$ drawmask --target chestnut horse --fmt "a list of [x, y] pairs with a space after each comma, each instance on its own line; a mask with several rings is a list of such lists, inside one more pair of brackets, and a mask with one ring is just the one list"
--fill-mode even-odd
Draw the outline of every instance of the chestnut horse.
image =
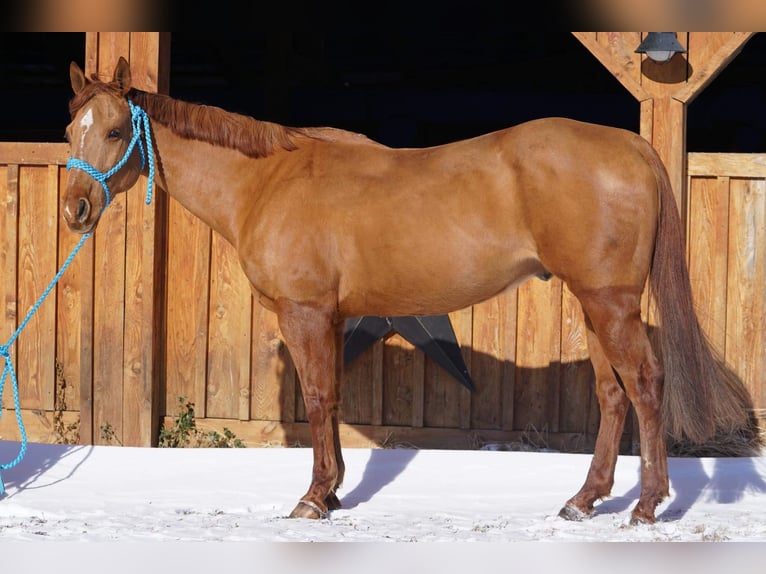
[[[232, 244], [259, 303], [277, 314], [279, 326], [298, 371], [314, 452], [310, 487], [289, 516], [319, 519], [341, 505], [336, 493], [345, 475], [339, 433], [343, 324], [351, 316], [441, 315], [489, 299], [531, 277], [550, 273], [562, 279], [582, 305], [602, 416], [591, 467], [582, 489], [564, 504], [560, 516], [577, 520], [594, 513], [594, 502], [610, 494], [621, 435], [629, 405], [633, 405], [638, 420], [642, 461], [640, 498], [632, 512], [632, 522], [654, 522], [656, 507], [669, 491], [665, 435], [701, 442], [720, 432], [750, 428], [750, 398], [742, 384], [725, 376], [707, 347], [693, 310], [679, 217], [666, 171], [654, 150], [644, 139], [628, 131], [558, 118], [541, 119], [471, 139], [423, 149], [392, 149], [357, 134], [330, 128], [292, 128], [131, 88], [130, 65], [121, 57], [110, 82], [86, 78], [75, 62], [70, 67], [73, 96], [67, 133], [72, 156], [62, 215], [73, 232], [91, 232], [111, 197], [130, 188], [147, 169], [144, 155], [156, 158], [156, 184]], [[640, 300], [648, 276], [662, 326], [658, 360], [641, 319]]]

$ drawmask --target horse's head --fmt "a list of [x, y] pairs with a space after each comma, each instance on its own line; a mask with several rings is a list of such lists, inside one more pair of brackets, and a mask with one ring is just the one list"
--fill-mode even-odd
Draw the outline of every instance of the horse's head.
[[103, 82], [96, 79], [87, 79], [78, 65], [72, 61], [70, 68], [70, 78], [74, 96], [70, 103], [71, 123], [67, 126], [66, 133], [72, 154], [67, 166], [70, 171], [63, 203], [64, 218], [72, 231], [86, 233], [95, 227], [103, 210], [117, 193], [124, 192], [135, 184], [142, 168], [141, 152], [135, 144], [132, 108], [126, 97], [131, 85], [130, 65], [121, 57], [115, 69], [112, 82]]

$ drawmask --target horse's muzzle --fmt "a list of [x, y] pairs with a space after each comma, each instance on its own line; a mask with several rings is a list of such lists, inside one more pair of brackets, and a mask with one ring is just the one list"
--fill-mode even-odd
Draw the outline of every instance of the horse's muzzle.
[[96, 219], [92, 217], [93, 211], [93, 207], [89, 199], [83, 196], [79, 197], [70, 197], [65, 200], [63, 208], [63, 216], [70, 230], [79, 233], [85, 233], [90, 231], [95, 225]]

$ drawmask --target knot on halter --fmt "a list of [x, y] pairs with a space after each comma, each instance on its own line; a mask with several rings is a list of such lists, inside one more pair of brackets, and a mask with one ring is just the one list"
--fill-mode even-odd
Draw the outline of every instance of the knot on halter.
[[[143, 170], [148, 157], [149, 168], [146, 203], [148, 206], [151, 202], [155, 168], [152, 150], [152, 144], [149, 117], [143, 109], [128, 99], [127, 101], [131, 111], [132, 137], [124, 154], [114, 167], [105, 172], [100, 171], [87, 162], [78, 158], [70, 157], [66, 166], [67, 170], [74, 168], [84, 171], [101, 185], [105, 193], [106, 201], [104, 208], [111, 203], [112, 197], [106, 180], [120, 170], [127, 162], [137, 144], [141, 161], [141, 169]], [[141, 138], [142, 133], [146, 141], [146, 151], [144, 148], [144, 144]]]

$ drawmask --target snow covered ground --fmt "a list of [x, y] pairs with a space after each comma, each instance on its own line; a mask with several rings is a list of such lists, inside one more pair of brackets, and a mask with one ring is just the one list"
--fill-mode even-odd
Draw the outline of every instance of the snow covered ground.
[[[287, 555], [299, 572], [302, 553], [274, 542], [370, 542], [383, 559], [401, 553], [424, 552], [431, 567], [446, 560], [439, 572], [449, 571], [479, 547], [482, 560], [494, 554], [507, 566], [520, 565], [521, 555], [529, 555], [532, 566], [562, 552], [561, 545], [540, 546], [539, 542], [766, 542], [766, 457], [732, 459], [670, 459], [671, 497], [658, 508], [656, 525], [629, 526], [628, 521], [639, 492], [638, 457], [622, 456], [618, 462], [612, 498], [601, 502], [593, 519], [570, 523], [556, 516], [561, 506], [583, 484], [591, 455], [490, 450], [473, 451], [389, 449], [344, 449], [347, 475], [339, 495], [344, 508], [319, 521], [285, 518], [309, 484], [313, 454], [309, 448], [161, 449], [31, 444], [20, 465], [3, 472], [7, 493], [0, 501], [0, 557], [18, 558], [23, 566], [32, 554], [37, 567], [47, 549], [60, 565], [62, 553], [82, 551], [82, 542], [107, 543], [111, 557], [125, 551], [125, 541], [144, 549], [183, 548], [184, 557], [200, 555], [192, 564], [212, 570], [204, 558], [222, 554], [215, 564], [242, 553], [262, 566], [270, 561], [284, 568]], [[736, 560], [756, 551], [755, 572], [766, 572], [766, 544], [736, 546]], [[600, 555], [614, 553], [622, 572], [633, 563], [616, 550], [623, 545], [598, 545]], [[0, 442], [0, 463], [14, 459], [18, 451], [18, 442]], [[380, 542], [450, 543], [493, 542], [501, 545], [444, 544], [384, 545]], [[216, 540], [225, 543], [226, 553], [200, 551]], [[580, 556], [590, 545], [576, 544], [562, 551]], [[365, 559], [364, 572], [374, 571], [381, 561]], [[310, 571], [323, 564], [314, 555], [305, 566]], [[351, 563], [331, 559], [335, 573]], [[110, 558], [111, 573], [124, 562]], [[735, 574], [748, 574], [748, 563], [743, 563]], [[589, 566], [588, 571], [610, 563], [600, 560]], [[579, 560], [566, 558], [570, 572]], [[68, 543], [59, 545], [25, 543], [42, 541]], [[694, 551], [697, 561], [709, 552]], [[712, 558], [703, 560], [701, 566], [712, 566]], [[136, 553], [128, 551], [125, 559], [136, 558]], [[700, 544], [697, 548], [721, 545]]]

